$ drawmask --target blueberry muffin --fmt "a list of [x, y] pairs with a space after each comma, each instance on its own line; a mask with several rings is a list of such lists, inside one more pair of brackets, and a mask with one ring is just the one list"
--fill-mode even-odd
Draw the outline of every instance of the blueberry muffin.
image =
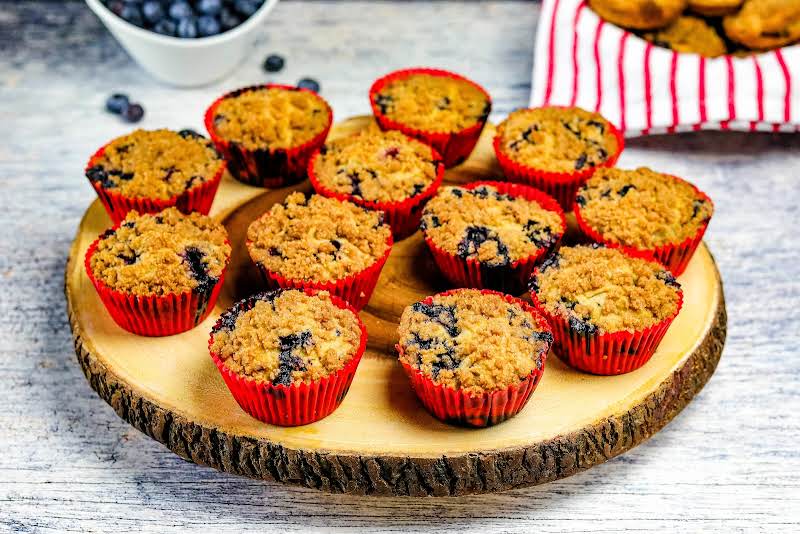
[[689, 0], [689, 9], [694, 12], [709, 17], [715, 17], [727, 15], [735, 12], [743, 5], [744, 0]]
[[373, 96], [373, 103], [383, 116], [410, 128], [432, 132], [454, 133], [485, 122], [491, 110], [491, 103], [485, 92], [475, 84], [463, 78], [432, 73], [419, 72], [397, 78], [385, 84]]
[[625, 331], [629, 332], [642, 331], [674, 316], [678, 311], [681, 300], [681, 290], [673, 275], [657, 263], [629, 256], [616, 249], [594, 245], [588, 246], [563, 247], [541, 265], [536, 276], [531, 280], [531, 288], [541, 308], [548, 314], [567, 324], [572, 332], [587, 336]]
[[716, 57], [726, 54], [727, 48], [724, 41], [712, 26], [700, 18], [686, 15], [681, 17], [665, 28], [649, 33], [645, 33], [643, 37], [654, 44], [680, 52], [698, 54], [705, 57]]
[[136, 296], [162, 296], [182, 294], [187, 292], [206, 293], [217, 285], [227, 264], [231, 251], [226, 231], [222, 225], [210, 218], [196, 213], [185, 215], [173, 207], [156, 214], [140, 214], [131, 211], [117, 228], [105, 232], [98, 241], [96, 250], [91, 256], [89, 264], [93, 277], [113, 291]]
[[756, 50], [765, 50], [777, 48], [788, 45], [800, 39], [800, 3], [796, 0], [746, 0], [738, 13], [729, 15], [724, 18], [723, 25], [726, 34], [731, 40]]
[[547, 107], [531, 109], [521, 109], [513, 112], [497, 127], [497, 149], [513, 162], [526, 167], [550, 172], [567, 173], [582, 171], [605, 164], [620, 151], [619, 140], [612, 125], [602, 115], [578, 108], [558, 107]]
[[444, 187], [425, 207], [422, 218], [421, 227], [427, 237], [440, 248], [463, 259], [472, 259], [490, 266], [505, 266], [548, 249], [557, 243], [566, 229], [560, 212], [542, 206], [539, 202], [522, 197], [500, 193], [495, 186], [482, 185], [473, 189], [461, 187]]
[[86, 170], [86, 177], [97, 187], [118, 193], [126, 197], [135, 197], [165, 201], [175, 198], [208, 182], [219, 179], [223, 160], [211, 142], [192, 130], [173, 131], [165, 129], [150, 131], [140, 129], [116, 139], [104, 147], [102, 151], [91, 160]]
[[313, 163], [314, 179], [324, 190], [376, 203], [386, 204], [399, 202], [421, 194], [436, 181], [440, 162], [430, 146], [396, 131], [381, 132], [376, 126], [355, 135], [342, 138], [326, 143], [315, 158]]
[[541, 371], [553, 337], [539, 317], [514, 299], [510, 301], [498, 293], [466, 289], [438, 295], [407, 307], [402, 314], [399, 327], [400, 360], [420, 372], [435, 384], [477, 395], [516, 386], [533, 373]]
[[576, 199], [582, 222], [600, 235], [604, 242], [644, 250], [678, 244], [697, 235], [708, 223], [713, 214], [713, 205], [709, 198], [686, 181], [645, 168], [630, 170], [613, 168], [598, 170], [579, 192]]
[[245, 299], [224, 313], [212, 330], [213, 341], [210, 348], [230, 371], [240, 376], [260, 382], [288, 385], [317, 381], [341, 370], [356, 354], [360, 343], [361, 331], [357, 317], [350, 309], [335, 306], [327, 292], [310, 295], [300, 290], [284, 290], [280, 289]]
[[213, 117], [214, 133], [224, 140], [236, 143], [250, 150], [265, 149], [286, 149], [298, 146], [308, 142], [325, 131], [329, 125], [329, 108], [323, 99], [313, 92], [291, 88], [269, 87], [252, 88], [235, 93], [222, 99], [216, 108]]
[[625, 28], [644, 30], [648, 30], [665, 27], [676, 20], [683, 12], [688, 5], [689, 0], [589, 0], [589, 5], [598, 15], [607, 21]]

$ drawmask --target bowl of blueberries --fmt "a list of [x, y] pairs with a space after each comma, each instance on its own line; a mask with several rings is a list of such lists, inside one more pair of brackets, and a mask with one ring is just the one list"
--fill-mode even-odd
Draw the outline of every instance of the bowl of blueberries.
[[231, 72], [243, 59], [254, 43], [259, 27], [279, 0], [86, 0], [87, 4], [135, 61], [156, 78], [168, 84], [185, 87], [205, 85], [218, 80]]

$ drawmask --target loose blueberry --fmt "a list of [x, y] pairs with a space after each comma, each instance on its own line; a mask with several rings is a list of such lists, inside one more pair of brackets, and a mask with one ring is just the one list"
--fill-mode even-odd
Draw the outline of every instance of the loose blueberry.
[[178, 37], [183, 38], [193, 38], [197, 37], [198, 33], [196, 20], [193, 18], [184, 18], [179, 20], [176, 33]]
[[297, 87], [301, 89], [306, 89], [315, 92], [320, 92], [320, 84], [315, 80], [311, 78], [303, 78], [297, 82]]
[[149, 23], [154, 25], [164, 18], [165, 14], [162, 4], [156, 0], [148, 0], [142, 6], [142, 13], [145, 20]]
[[197, 18], [197, 26], [198, 34], [202, 37], [207, 37], [219, 34], [221, 30], [220, 24], [215, 17], [205, 15]]
[[139, 122], [143, 118], [144, 114], [144, 109], [139, 103], [135, 103], [129, 105], [122, 113], [122, 117], [127, 121], [133, 123]]
[[169, 7], [169, 16], [179, 22], [183, 19], [189, 18], [194, 16], [194, 12], [188, 2], [182, 1], [174, 1]]
[[129, 98], [126, 94], [116, 93], [110, 96], [107, 100], [105, 105], [107, 110], [112, 113], [117, 114], [121, 114], [129, 105]]
[[214, 16], [219, 14], [222, 9], [222, 0], [198, 0], [195, 5], [196, 10], [201, 14]]
[[265, 71], [270, 72], [277, 72], [283, 69], [285, 62], [284, 58], [278, 55], [272, 54], [267, 57], [264, 62], [263, 67]]
[[234, 4], [234, 8], [237, 13], [246, 18], [248, 18], [254, 14], [259, 8], [261, 3], [254, 0], [235, 0]]
[[153, 31], [159, 34], [170, 36], [175, 36], [177, 27], [175, 23], [171, 20], [164, 18], [156, 23], [153, 28]]
[[107, 3], [108, 9], [118, 16], [120, 16], [125, 6], [124, 2], [120, 0], [115, 0]]

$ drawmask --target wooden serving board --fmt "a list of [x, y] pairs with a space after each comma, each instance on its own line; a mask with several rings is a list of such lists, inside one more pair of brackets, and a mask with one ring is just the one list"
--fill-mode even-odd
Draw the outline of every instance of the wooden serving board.
[[[497, 491], [563, 478], [614, 457], [650, 437], [676, 415], [708, 381], [720, 358], [726, 334], [726, 316], [721, 280], [709, 250], [702, 244], [680, 281], [685, 291], [685, 305], [652, 360], [639, 371], [612, 377], [593, 376], [570, 369], [551, 353], [542, 381], [521, 414], [497, 426], [485, 429], [457, 428], [437, 421], [419, 404], [394, 354], [397, 322], [404, 307], [446, 287], [418, 234], [395, 244], [372, 299], [361, 315], [369, 331], [369, 346], [349, 392], [339, 409], [326, 419], [304, 427], [285, 428], [267, 425], [248, 416], [234, 401], [207, 352], [208, 332], [219, 314], [233, 302], [262, 288], [243, 244], [248, 223], [292, 190], [310, 190], [308, 183], [272, 192], [243, 185], [225, 176], [211, 213], [225, 222], [235, 251], [215, 313], [191, 332], [164, 338], [135, 337], [114, 325], [84, 272], [83, 257], [90, 243], [111, 223], [98, 200], [89, 207], [77, 232], [65, 272], [68, 312], [78, 359], [91, 386], [123, 419], [186, 459], [232, 473], [302, 485], [332, 492], [386, 495], [442, 496]], [[490, 143], [495, 129], [489, 125], [471, 159], [446, 174], [446, 181], [460, 183], [499, 175]], [[362, 129], [371, 119], [362, 116], [335, 126], [332, 138]]]

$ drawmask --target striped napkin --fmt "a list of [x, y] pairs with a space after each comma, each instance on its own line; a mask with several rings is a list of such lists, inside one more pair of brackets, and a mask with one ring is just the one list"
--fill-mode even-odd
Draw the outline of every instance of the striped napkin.
[[604, 21], [589, 8], [585, 0], [543, 0], [534, 56], [532, 106], [553, 105], [574, 105], [599, 112], [619, 127], [629, 137], [651, 134], [705, 129], [800, 132], [800, 45], [742, 58], [727, 56], [709, 59], [692, 54], [683, 54], [653, 45], [633, 34]]

